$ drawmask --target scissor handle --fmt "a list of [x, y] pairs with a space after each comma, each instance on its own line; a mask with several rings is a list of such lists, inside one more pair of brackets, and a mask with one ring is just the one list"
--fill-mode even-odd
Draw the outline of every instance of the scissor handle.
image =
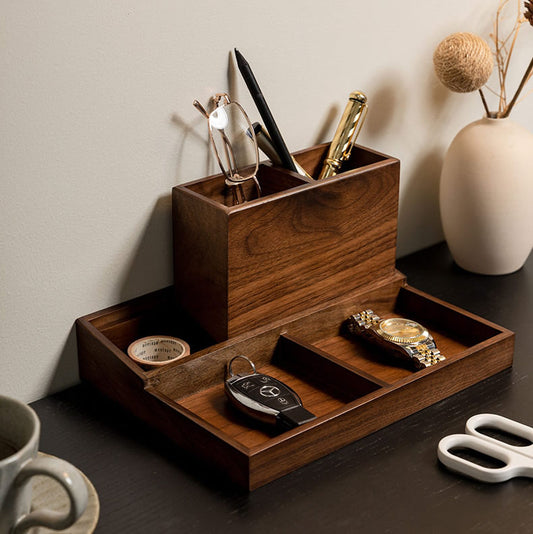
[[[502, 482], [518, 476], [533, 477], [533, 460], [523, 455], [516, 453], [509, 449], [502, 447], [496, 439], [497, 445], [487, 440], [486, 436], [480, 437], [462, 434], [454, 434], [441, 439], [438, 446], [438, 457], [441, 462], [452, 470], [466, 475], [481, 481], [492, 483]], [[499, 460], [506, 464], [502, 467], [494, 468], [485, 467], [458, 456], [451, 451], [458, 448], [469, 449]]]
[[[468, 419], [465, 428], [465, 432], [470, 435], [478, 437], [517, 453], [528, 457], [533, 458], [533, 428], [502, 416], [495, 414], [478, 414]], [[485, 427], [503, 431], [510, 434], [524, 439], [530, 443], [530, 445], [522, 446], [513, 445], [482, 433], [477, 429]]]

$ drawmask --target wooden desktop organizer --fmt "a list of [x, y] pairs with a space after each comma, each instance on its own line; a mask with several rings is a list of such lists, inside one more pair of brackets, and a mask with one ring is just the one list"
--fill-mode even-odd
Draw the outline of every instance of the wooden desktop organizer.
[[[262, 164], [257, 175], [264, 195], [238, 206], [230, 206], [221, 174], [173, 188], [175, 285], [76, 320], [81, 377], [190, 451], [248, 489], [254, 489], [358, 439], [437, 402], [512, 365], [514, 333], [408, 286], [403, 275], [395, 270], [395, 255], [400, 161], [357, 145], [343, 173], [322, 181], [307, 180], [294, 173]], [[318, 417], [303, 426], [284, 432], [251, 420], [228, 403], [223, 389], [225, 364], [239, 353], [253, 359], [258, 371], [278, 378], [298, 392], [305, 407]], [[344, 335], [342, 324], [350, 314], [369, 307], [383, 318], [398, 314], [419, 321], [430, 329], [446, 361], [417, 372], [395, 364], [381, 349]], [[139, 366], [125, 354], [129, 344], [140, 337], [165, 334], [181, 337], [191, 345], [191, 355], [153, 371]], [[328, 147], [322, 144], [294, 155], [309, 174], [317, 174]]]

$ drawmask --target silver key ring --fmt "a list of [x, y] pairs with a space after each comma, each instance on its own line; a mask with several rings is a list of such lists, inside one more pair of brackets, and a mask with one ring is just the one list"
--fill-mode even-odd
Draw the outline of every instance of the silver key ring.
[[253, 370], [253, 374], [256, 374], [256, 369], [254, 364], [250, 359], [243, 355], [237, 355], [230, 360], [227, 365], [227, 369], [230, 376], [231, 377], [235, 376], [232, 370], [232, 365], [234, 361], [238, 359], [242, 359], [248, 362]]

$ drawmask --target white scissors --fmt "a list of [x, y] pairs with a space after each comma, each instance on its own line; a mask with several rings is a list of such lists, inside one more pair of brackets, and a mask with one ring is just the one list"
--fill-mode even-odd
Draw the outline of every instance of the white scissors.
[[[468, 419], [465, 429], [466, 434], [456, 434], [447, 436], [438, 443], [438, 458], [446, 466], [452, 470], [464, 474], [481, 481], [493, 483], [502, 482], [518, 476], [533, 477], [533, 428], [504, 417], [493, 414], [478, 414]], [[459, 457], [450, 451], [458, 448], [469, 449], [501, 461], [505, 464], [503, 467], [489, 468], [477, 464]], [[505, 432], [527, 440], [530, 445], [522, 446], [516, 446], [488, 436], [478, 431], [482, 427], [491, 428]]]

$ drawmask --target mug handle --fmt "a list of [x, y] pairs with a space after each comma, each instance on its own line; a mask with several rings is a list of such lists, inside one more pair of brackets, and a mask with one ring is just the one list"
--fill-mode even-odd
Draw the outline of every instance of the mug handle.
[[15, 485], [18, 489], [27, 483], [34, 476], [38, 475], [51, 477], [61, 484], [66, 491], [70, 501], [70, 508], [67, 514], [47, 509], [39, 509], [25, 515], [18, 520], [13, 529], [13, 534], [21, 534], [28, 529], [35, 526], [41, 526], [58, 530], [66, 529], [76, 521], [86, 509], [88, 500], [88, 493], [86, 484], [78, 470], [71, 464], [61, 459], [53, 457], [38, 457], [25, 464], [15, 479]]

